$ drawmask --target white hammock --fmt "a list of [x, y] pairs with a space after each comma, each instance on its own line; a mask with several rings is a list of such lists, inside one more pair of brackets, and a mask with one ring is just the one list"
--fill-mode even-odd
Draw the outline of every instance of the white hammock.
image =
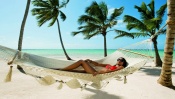
[[[53, 70], [57, 68], [62, 68], [67, 66], [75, 62], [76, 61], [60, 60], [54, 59], [40, 56], [21, 52], [16, 50], [12, 49], [2, 46], [0, 46], [0, 58], [5, 60], [9, 62], [9, 61], [14, 60], [13, 63], [21, 66], [22, 70], [27, 74], [36, 77], [38, 81], [42, 84], [48, 85], [52, 84], [56, 82], [59, 82], [60, 84], [57, 89], [61, 89], [63, 85], [64, 84], [68, 85], [71, 88], [83, 88], [89, 85], [95, 88], [99, 89], [106, 85], [109, 81], [109, 80], [114, 79], [114, 78], [120, 76], [124, 76], [126, 79], [126, 76], [133, 73], [138, 70], [146, 63], [148, 59], [152, 58], [154, 57], [151, 57], [149, 51], [144, 51], [150, 49], [150, 44], [149, 40], [147, 40], [138, 43], [134, 45], [132, 45], [132, 47], [127, 46], [131, 49], [126, 48], [122, 49], [118, 49], [117, 51], [106, 57], [102, 59], [94, 60], [100, 63], [111, 64], [111, 65], [115, 64], [118, 57], [124, 57], [127, 61], [129, 63], [127, 67], [121, 70], [103, 74], [99, 74], [95, 76], [92, 76], [92, 74], [85, 73], [71, 72], [69, 71]], [[144, 54], [142, 53], [138, 53], [142, 50], [141, 49], [145, 52], [149, 52]], [[9, 73], [7, 77], [8, 79], [9, 77]], [[137, 48], [136, 50], [133, 46]]]

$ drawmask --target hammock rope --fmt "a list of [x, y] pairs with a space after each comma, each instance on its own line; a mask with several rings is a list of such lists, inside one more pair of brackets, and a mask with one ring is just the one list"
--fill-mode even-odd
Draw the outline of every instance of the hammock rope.
[[[111, 79], [115, 79], [118, 76], [123, 76], [124, 78], [124, 82], [125, 84], [127, 80], [126, 77], [127, 76], [135, 72], [141, 68], [149, 59], [154, 58], [150, 55], [154, 55], [153, 54], [149, 52], [152, 51], [151, 46], [152, 43], [150, 39], [149, 39], [132, 45], [132, 47], [130, 46], [119, 49], [110, 55], [104, 58], [96, 60], [95, 61], [102, 63], [114, 65], [116, 62], [117, 58], [122, 57], [124, 57], [127, 61], [129, 63], [127, 67], [121, 70], [103, 74], [99, 74], [96, 76], [92, 76], [92, 74], [75, 72], [56, 70], [55, 69], [59, 68], [63, 68], [75, 62], [76, 61], [61, 60], [45, 57], [27, 53], [20, 52], [20, 51], [9, 48], [2, 46], [0, 46], [0, 59], [3, 59], [8, 62], [13, 60], [13, 64], [20, 65], [21, 69], [27, 74], [32, 76], [36, 78], [38, 82], [44, 85], [50, 85], [55, 83], [59, 83], [58, 89], [62, 88], [64, 84], [74, 89], [75, 88], [81, 88], [82, 90], [87, 86], [91, 86], [97, 89], [99, 89], [107, 85]], [[95, 67], [93, 68], [97, 69], [99, 68]], [[83, 68], [79, 68], [77, 69], [81, 69]]]

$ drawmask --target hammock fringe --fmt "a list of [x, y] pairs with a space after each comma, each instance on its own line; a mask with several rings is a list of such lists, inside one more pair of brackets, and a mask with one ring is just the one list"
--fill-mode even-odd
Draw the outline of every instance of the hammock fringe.
[[12, 77], [12, 70], [13, 66], [10, 66], [10, 68], [8, 74], [7, 73], [6, 77], [4, 81], [6, 82], [10, 82]]
[[57, 89], [60, 90], [63, 88], [63, 82], [60, 82], [59, 87], [58, 85]]
[[57, 81], [51, 76], [50, 75], [40, 78], [37, 79], [38, 82], [43, 85], [51, 85], [55, 83]]
[[125, 85], [127, 83], [127, 79], [125, 75], [124, 77], [124, 83]]

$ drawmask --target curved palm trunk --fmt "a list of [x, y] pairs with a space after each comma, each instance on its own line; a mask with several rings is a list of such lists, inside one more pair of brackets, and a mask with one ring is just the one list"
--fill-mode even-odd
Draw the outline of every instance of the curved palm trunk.
[[106, 35], [104, 35], [104, 57], [108, 56], [107, 55], [107, 48], [106, 39]]
[[171, 87], [173, 86], [172, 81], [172, 71], [173, 55], [174, 45], [175, 31], [175, 27], [174, 29], [175, 23], [175, 0], [167, 0], [168, 14], [167, 27], [166, 40], [166, 44], [164, 50], [164, 54], [163, 65], [162, 70], [160, 76], [158, 80], [158, 84], [159, 83], [164, 86]]
[[59, 35], [62, 48], [67, 59], [68, 60], [72, 60], [68, 55], [66, 52], [65, 48], [64, 47], [61, 34], [60, 27], [58, 19], [57, 18], [57, 23], [58, 27]]
[[25, 12], [21, 26], [19, 38], [18, 43], [18, 49], [20, 52], [22, 48], [23, 34], [25, 25], [28, 14], [29, 9], [30, 5], [30, 1], [32, 0], [28, 0], [27, 3]]
[[[18, 50], [21, 51], [22, 49], [22, 47], [23, 37], [25, 24], [27, 19], [28, 13], [30, 6], [30, 1], [32, 0], [28, 0], [26, 6], [25, 12], [21, 26], [19, 38], [18, 43]], [[21, 69], [21, 68], [18, 64], [17, 67], [20, 71]], [[21, 54], [19, 52], [18, 58], [21, 58]]]
[[162, 67], [162, 62], [158, 51], [157, 44], [157, 37], [158, 36], [154, 37], [152, 41], [153, 41], [154, 48], [155, 52], [155, 66]]

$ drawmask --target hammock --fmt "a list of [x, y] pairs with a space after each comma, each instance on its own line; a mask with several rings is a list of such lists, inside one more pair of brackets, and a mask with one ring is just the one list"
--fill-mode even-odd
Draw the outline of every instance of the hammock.
[[[99, 74], [95, 76], [92, 76], [92, 74], [75, 72], [56, 70], [54, 69], [58, 68], [62, 68], [67, 66], [75, 62], [76, 61], [60, 60], [54, 59], [40, 56], [32, 54], [26, 53], [16, 50], [2, 46], [0, 46], [0, 59], [2, 59], [8, 62], [14, 59], [13, 64], [20, 65], [21, 69], [24, 73], [32, 76], [36, 78], [38, 82], [45, 85], [49, 85], [53, 84], [57, 82], [60, 83], [57, 89], [61, 89], [63, 85], [64, 84], [70, 87], [71, 88], [85, 88], [87, 85], [99, 89], [103, 87], [108, 84], [111, 79], [116, 79], [116, 77], [124, 76], [124, 81], [126, 84], [126, 76], [133, 73], [141, 68], [149, 59], [154, 58], [150, 55], [153, 55], [150, 52], [151, 47], [152, 49], [150, 40], [146, 40], [141, 42], [140, 42], [133, 45], [116, 50], [115, 52], [110, 55], [106, 57], [101, 59], [95, 60], [96, 62], [114, 65], [115, 64], [118, 57], [124, 57], [127, 61], [129, 63], [127, 67], [121, 70], [103, 74]], [[11, 80], [11, 76], [12, 68], [10, 68], [9, 73], [6, 78], [6, 82]], [[83, 68], [77, 68], [79, 69], [77, 70], [81, 69]]]

